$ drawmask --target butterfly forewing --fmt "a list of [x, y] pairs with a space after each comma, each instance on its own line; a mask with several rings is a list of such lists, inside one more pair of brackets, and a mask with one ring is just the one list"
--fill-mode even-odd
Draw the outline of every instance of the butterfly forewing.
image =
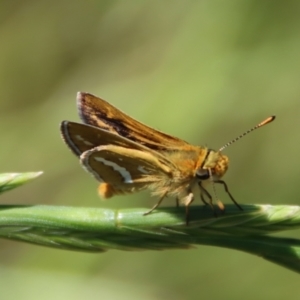
[[93, 95], [86, 93], [79, 92], [77, 95], [77, 103], [80, 116], [84, 123], [95, 126], [119, 135], [127, 138], [140, 144], [144, 145], [149, 148], [159, 151], [169, 149], [175, 150], [176, 149], [180, 149], [188, 143], [178, 138], [166, 134], [149, 127], [135, 120], [119, 110], [104, 100]]

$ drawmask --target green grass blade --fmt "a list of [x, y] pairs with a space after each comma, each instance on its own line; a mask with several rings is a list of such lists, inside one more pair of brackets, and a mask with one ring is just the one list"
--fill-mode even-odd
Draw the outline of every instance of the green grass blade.
[[284, 230], [300, 228], [300, 207], [292, 206], [251, 205], [243, 206], [244, 212], [238, 211], [234, 205], [227, 205], [225, 214], [216, 218], [212, 216], [211, 210], [204, 207], [191, 207], [190, 214], [190, 224], [186, 227], [184, 208], [160, 208], [148, 216], [144, 216], [145, 209], [134, 209], [116, 210], [93, 208], [60, 207], [52, 206], [13, 206], [1, 205], [0, 210], [0, 237], [10, 239], [63, 249], [79, 251], [101, 252], [110, 249], [130, 250], [153, 249], [159, 250], [166, 249], [191, 248], [195, 245], [209, 245], [234, 249], [261, 256], [268, 260], [300, 273], [300, 240], [268, 236], [265, 234]]
[[8, 173], [0, 174], [0, 194], [6, 191], [13, 189], [26, 183], [34, 179], [42, 174], [42, 172], [30, 172], [26, 173]]

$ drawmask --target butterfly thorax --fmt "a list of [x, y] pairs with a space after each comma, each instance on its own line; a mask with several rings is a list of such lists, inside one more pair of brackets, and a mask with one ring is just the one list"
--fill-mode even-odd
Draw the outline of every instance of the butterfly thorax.
[[[153, 183], [149, 186], [154, 195], [160, 196], [165, 195], [171, 196], [186, 195], [200, 180], [201, 182], [210, 180], [217, 181], [224, 175], [228, 167], [228, 157], [217, 151], [212, 150], [208, 148], [190, 145], [187, 145], [179, 151], [169, 151], [159, 152], [174, 166], [170, 170], [169, 176], [164, 175], [162, 176], [153, 176]], [[146, 177], [148, 181], [150, 177]]]
[[[212, 176], [215, 181], [222, 177], [225, 173], [228, 167], [228, 157], [224, 155], [217, 151], [204, 147], [188, 145], [184, 148], [180, 149], [180, 151], [166, 151], [162, 153], [168, 160], [174, 164], [175, 168], [178, 172], [178, 177], [176, 176], [179, 181], [190, 181], [194, 179], [203, 180], [207, 179]], [[177, 180], [173, 176], [173, 179]]]

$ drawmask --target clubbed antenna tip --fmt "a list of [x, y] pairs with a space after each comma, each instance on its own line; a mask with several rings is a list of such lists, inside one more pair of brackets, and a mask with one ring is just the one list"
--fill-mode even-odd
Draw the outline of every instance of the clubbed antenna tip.
[[226, 148], [240, 139], [249, 133], [257, 129], [274, 121], [275, 117], [274, 115], [267, 118], [258, 124], [254, 127], [248, 130], [234, 139], [227, 143], [219, 149], [220, 152], [224, 150]]

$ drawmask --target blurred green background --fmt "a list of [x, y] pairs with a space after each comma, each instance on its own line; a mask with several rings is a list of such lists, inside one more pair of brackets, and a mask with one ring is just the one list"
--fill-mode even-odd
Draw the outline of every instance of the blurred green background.
[[[135, 118], [151, 126], [193, 143], [217, 149], [225, 143], [271, 114], [277, 115], [277, 120], [272, 124], [248, 136], [224, 151], [231, 159], [230, 169], [225, 177], [231, 191], [239, 203], [300, 204], [298, 189], [299, 181], [300, 113], [300, 1], [208, 1], [116, 1], [43, 1], [29, 0], [25, 1], [2, 1], [0, 5], [0, 58], [1, 172], [45, 171], [44, 175], [30, 184], [1, 196], [2, 203], [15, 204], [40, 204], [105, 207], [109, 208], [150, 207], [157, 201], [150, 197], [148, 192], [101, 201], [96, 192], [97, 182], [81, 169], [77, 160], [61, 141], [58, 124], [63, 120], [79, 121], [75, 103], [76, 91], [86, 91], [102, 97]], [[202, 246], [193, 250], [132, 252], [112, 251], [102, 254], [89, 254], [55, 250], [1, 239], [0, 292], [2, 299], [48, 299], [81, 299], [85, 298], [114, 299], [222, 299], [284, 298], [298, 299], [300, 290], [298, 274], [250, 255], [231, 250]], [[231, 200], [218, 188], [218, 194], [225, 203]], [[164, 205], [175, 205], [171, 198]]]

